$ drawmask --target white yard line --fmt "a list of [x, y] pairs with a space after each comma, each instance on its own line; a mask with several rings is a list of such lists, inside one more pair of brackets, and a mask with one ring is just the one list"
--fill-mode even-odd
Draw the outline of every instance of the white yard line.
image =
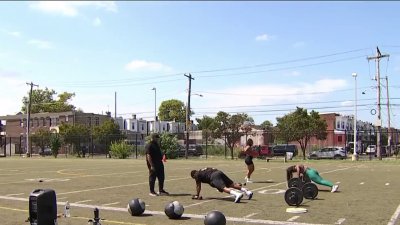
[[94, 200], [84, 200], [80, 201], [74, 202], [74, 204], [80, 204], [81, 203], [93, 201]]
[[395, 225], [399, 218], [400, 212], [400, 205], [399, 205], [394, 213], [391, 218], [387, 225]]
[[14, 196], [23, 195], [25, 193], [17, 193], [15, 194], [9, 194], [5, 196]]
[[245, 218], [249, 218], [253, 216], [259, 214], [257, 213], [252, 213], [243, 217]]
[[102, 204], [102, 206], [106, 206], [118, 204], [121, 202], [114, 202], [112, 203]]
[[344, 218], [340, 218], [339, 220], [334, 223], [338, 225], [339, 225], [343, 223], [346, 219]]
[[290, 222], [295, 221], [297, 219], [301, 217], [299, 216], [294, 216], [292, 217], [286, 221]]
[[[230, 217], [226, 217], [227, 222], [228, 221], [246, 223], [260, 224], [277, 225], [326, 225], [324, 224], [318, 224], [304, 223], [285, 221], [275, 221], [271, 220], [253, 219], [244, 218]], [[126, 208], [120, 208], [105, 206], [100, 206], [81, 204], [71, 203], [69, 204], [73, 207], [88, 208], [92, 208], [92, 209], [96, 207], [101, 210], [118, 211], [122, 212], [126, 212]], [[204, 220], [205, 215], [193, 214], [184, 214], [181, 216], [197, 219]], [[0, 196], [0, 199], [14, 200], [21, 201], [29, 201], [29, 199], [27, 198], [20, 198], [14, 197]], [[165, 216], [165, 212], [163, 211], [151, 211], [147, 210], [145, 211], [147, 214]], [[58, 205], [65, 205], [66, 202], [57, 202]]]

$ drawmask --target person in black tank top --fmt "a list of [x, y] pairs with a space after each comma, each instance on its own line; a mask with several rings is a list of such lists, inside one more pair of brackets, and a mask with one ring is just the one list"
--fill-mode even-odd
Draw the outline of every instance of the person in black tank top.
[[245, 193], [250, 201], [251, 197], [252, 199], [253, 193], [245, 188], [243, 188], [241, 184], [233, 182], [228, 176], [218, 169], [214, 168], [207, 167], [199, 170], [191, 170], [191, 177], [195, 180], [196, 184], [196, 195], [192, 197], [195, 199], [203, 199], [200, 195], [201, 187], [201, 183], [207, 183], [212, 187], [218, 189], [218, 191], [227, 193], [231, 194], [235, 196], [234, 202], [236, 203], [240, 202], [241, 198], [243, 197], [243, 193]]
[[253, 142], [253, 141], [250, 137], [246, 142], [246, 146], [244, 147], [243, 152], [246, 156], [245, 159], [245, 163], [247, 166], [247, 173], [245, 178], [245, 182], [248, 183], [252, 183], [252, 182], [250, 178], [255, 169], [253, 161], [253, 155], [255, 151], [252, 150]]

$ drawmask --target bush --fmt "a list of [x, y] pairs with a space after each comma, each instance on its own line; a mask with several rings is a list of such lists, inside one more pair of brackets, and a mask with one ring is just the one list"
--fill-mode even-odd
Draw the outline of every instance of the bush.
[[59, 150], [61, 147], [61, 141], [59, 137], [60, 136], [53, 135], [52, 137], [51, 135], [50, 144], [52, 155], [56, 158], [57, 158], [59, 151]]
[[121, 159], [125, 159], [129, 157], [131, 153], [131, 149], [130, 145], [129, 145], [123, 141], [116, 141], [118, 142], [113, 142], [110, 147], [110, 153], [111, 157]]

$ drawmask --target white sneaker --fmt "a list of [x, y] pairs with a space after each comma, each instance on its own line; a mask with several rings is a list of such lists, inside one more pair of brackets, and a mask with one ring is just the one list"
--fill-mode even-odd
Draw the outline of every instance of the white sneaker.
[[332, 193], [337, 191], [339, 187], [338, 185], [334, 185], [333, 187], [332, 185], [332, 190], [331, 191]]
[[234, 202], [237, 203], [239, 203], [241, 199], [243, 196], [243, 194], [241, 193], [237, 193], [239, 194], [235, 194], [235, 198]]
[[251, 200], [253, 195], [253, 192], [249, 191], [246, 193], [246, 194], [248, 198], [248, 200]]
[[245, 178], [245, 182], [248, 183], [253, 183], [253, 181], [246, 177]]

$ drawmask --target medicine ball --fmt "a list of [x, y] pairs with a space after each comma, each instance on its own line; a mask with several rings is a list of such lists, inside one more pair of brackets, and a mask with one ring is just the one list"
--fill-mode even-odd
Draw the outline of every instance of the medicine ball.
[[127, 209], [128, 207], [128, 212], [133, 216], [138, 216], [142, 214], [145, 210], [145, 202], [138, 198], [134, 198], [136, 199], [132, 199], [128, 204]]
[[181, 217], [184, 211], [184, 207], [177, 201], [175, 201], [168, 203], [165, 207], [165, 214], [171, 219], [177, 219]]
[[226, 219], [223, 213], [222, 213], [218, 211], [210, 211], [206, 216], [204, 222], [205, 225], [226, 225]]

